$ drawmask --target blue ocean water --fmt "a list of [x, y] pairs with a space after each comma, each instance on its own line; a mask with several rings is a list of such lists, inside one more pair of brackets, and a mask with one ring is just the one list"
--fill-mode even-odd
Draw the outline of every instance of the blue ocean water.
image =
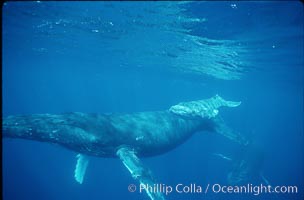
[[[292, 194], [261, 194], [185, 193], [171, 193], [165, 199], [304, 199], [303, 104], [303, 5], [299, 2], [276, 1], [262, 2], [169, 2], [38, 2], [7, 2], [3, 4], [2, 27], [2, 84], [3, 116], [22, 114], [78, 112], [99, 113], [131, 112], [164, 110], [180, 102], [209, 98], [217, 94], [226, 99], [242, 102], [241, 106], [234, 108], [224, 108], [220, 110], [221, 116], [231, 128], [250, 138], [257, 145], [264, 156], [262, 172], [271, 185], [284, 186], [297, 186], [299, 192]], [[4, 138], [2, 143], [3, 157], [3, 199], [10, 199], [149, 199], [146, 194], [132, 193], [128, 191], [128, 185], [136, 183], [119, 159], [91, 157], [83, 185], [78, 184], [74, 179], [74, 171], [77, 153], [52, 144], [16, 139]], [[187, 141], [172, 151], [156, 157], [141, 159], [150, 168], [159, 183], [170, 185], [195, 183], [204, 187], [208, 184], [217, 184], [227, 185], [227, 175], [232, 169], [232, 163], [213, 155], [217, 153], [236, 158], [242, 151], [237, 145], [222, 136], [210, 133], [196, 133]], [[262, 181], [260, 177], [255, 177], [251, 182], [256, 185]]]

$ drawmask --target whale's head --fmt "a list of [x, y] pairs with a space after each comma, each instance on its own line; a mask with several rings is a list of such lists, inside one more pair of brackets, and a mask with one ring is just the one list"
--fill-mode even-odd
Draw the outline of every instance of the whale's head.
[[214, 97], [207, 99], [194, 101], [186, 102], [182, 102], [176, 105], [170, 107], [169, 111], [172, 113], [183, 116], [188, 117], [212, 118], [218, 115], [219, 111], [218, 112], [218, 108], [225, 106], [226, 107], [236, 107], [238, 106], [242, 103], [240, 102], [227, 101], [218, 95], [215, 95]]
[[187, 117], [193, 117], [210, 118], [214, 117], [218, 114], [218, 110], [216, 109], [211, 109], [204, 105], [199, 104], [196, 102], [187, 102], [185, 103], [180, 103], [171, 107], [170, 107], [169, 111], [175, 114]]

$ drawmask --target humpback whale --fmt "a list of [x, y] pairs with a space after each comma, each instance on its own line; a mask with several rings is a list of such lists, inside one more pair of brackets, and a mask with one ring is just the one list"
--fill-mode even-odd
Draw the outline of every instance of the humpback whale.
[[[246, 139], [240, 134], [235, 132], [229, 128], [218, 114], [218, 109], [222, 107], [238, 107], [242, 102], [227, 101], [217, 95], [211, 98], [196, 101], [182, 102], [163, 111], [128, 113], [100, 114], [91, 114], [78, 112], [59, 114], [36, 114], [9, 116], [3, 119], [2, 124], [3, 137], [18, 138], [58, 144], [64, 147], [79, 153], [77, 156], [77, 162], [74, 175], [77, 182], [82, 184], [89, 161], [89, 156], [108, 157], [118, 157], [131, 174], [133, 178], [137, 180], [142, 184], [146, 184], [151, 185], [155, 184], [154, 178], [148, 168], [144, 166], [139, 157], [144, 157], [155, 156], [170, 151], [191, 137], [195, 132], [206, 131], [216, 132], [242, 145], [246, 145]], [[153, 192], [146, 189], [147, 195], [153, 200], [165, 199], [162, 193]]]

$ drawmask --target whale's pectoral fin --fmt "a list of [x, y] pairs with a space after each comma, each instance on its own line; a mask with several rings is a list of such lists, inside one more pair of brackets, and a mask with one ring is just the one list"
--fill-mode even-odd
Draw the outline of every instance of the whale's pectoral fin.
[[224, 121], [220, 116], [218, 116], [212, 119], [214, 123], [214, 127], [213, 128], [216, 133], [218, 133], [231, 140], [245, 146], [249, 143], [248, 138], [247, 140], [244, 136], [228, 127]]
[[154, 192], [150, 190], [149, 191], [149, 187], [154, 186], [155, 182], [149, 169], [146, 168], [141, 161], [136, 155], [134, 151], [130, 148], [126, 147], [121, 147], [116, 153], [130, 173], [134, 179], [139, 181], [140, 185], [140, 188], [144, 189], [151, 200], [165, 200], [165, 199], [162, 193], [158, 192]]
[[241, 101], [229, 101], [225, 100], [221, 97], [218, 95], [214, 96], [216, 97], [212, 97], [215, 99], [213, 100], [216, 105], [224, 106], [229, 107], [236, 107], [240, 105], [241, 105]]
[[225, 101], [225, 102], [224, 106], [231, 107], [239, 107], [237, 106], [241, 105], [241, 101], [237, 102], [231, 101]]
[[262, 180], [263, 180], [266, 185], [271, 185], [269, 181], [263, 174], [262, 172], [260, 175]]
[[89, 161], [88, 157], [82, 154], [79, 154], [75, 157], [77, 157], [77, 162], [76, 167], [74, 172], [74, 176], [76, 181], [81, 184], [83, 183], [83, 181], [86, 171]]

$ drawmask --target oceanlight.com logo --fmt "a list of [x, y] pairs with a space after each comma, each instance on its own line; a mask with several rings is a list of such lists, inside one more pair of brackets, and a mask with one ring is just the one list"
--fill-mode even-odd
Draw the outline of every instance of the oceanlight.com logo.
[[276, 186], [274, 187], [270, 185], [262, 185], [264, 184], [257, 185], [249, 184], [241, 186], [222, 186], [219, 184], [213, 184], [212, 188], [212, 192], [215, 193], [233, 193], [238, 194], [236, 193], [250, 194], [257, 195], [269, 193], [273, 193], [277, 194], [282, 193], [290, 193], [290, 194], [294, 193], [298, 193], [298, 189], [297, 186]]
[[250, 194], [254, 195], [267, 194], [298, 194], [298, 186], [280, 186], [262, 185], [264, 184], [256, 185], [250, 184], [239, 186], [240, 185], [231, 186], [216, 184], [208, 184], [204, 186], [195, 183], [187, 184], [182, 184], [180, 183], [175, 185], [159, 184], [155, 184], [151, 185], [147, 184], [140, 184], [137, 186], [134, 184], [130, 184], [128, 187], [129, 192], [134, 192], [138, 191], [140, 193], [146, 192], [149, 193], [161, 193], [165, 195], [170, 195], [171, 193], [190, 194], [207, 194], [208, 192], [218, 194], [218, 193], [227, 194]]

